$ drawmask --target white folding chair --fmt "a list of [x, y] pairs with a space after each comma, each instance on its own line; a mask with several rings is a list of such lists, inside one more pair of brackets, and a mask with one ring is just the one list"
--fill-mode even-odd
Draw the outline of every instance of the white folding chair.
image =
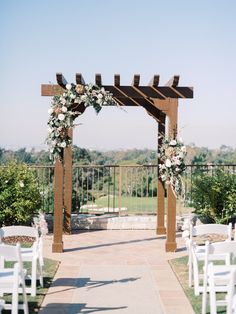
[[[20, 243], [15, 246], [6, 245], [0, 244], [0, 256], [4, 257], [4, 259], [8, 260], [12, 260], [16, 261], [13, 268], [0, 268], [0, 295], [7, 294], [12, 294], [12, 304], [2, 302], [1, 307], [7, 310], [11, 310], [11, 314], [18, 314], [19, 309], [24, 309], [24, 314], [28, 314], [28, 307], [26, 291], [25, 284], [25, 272], [23, 269], [21, 256], [20, 249]], [[23, 304], [19, 304], [19, 293], [23, 293]]]
[[[199, 295], [202, 291], [202, 287], [200, 283], [201, 276], [199, 270], [199, 262], [204, 260], [205, 254], [205, 245], [198, 245], [195, 241], [196, 237], [214, 234], [219, 235], [225, 237], [226, 241], [231, 241], [232, 225], [231, 222], [229, 225], [217, 224], [206, 224], [195, 226], [190, 225], [189, 236], [190, 241], [187, 239], [186, 243], [189, 255], [189, 259], [188, 263], [189, 269], [189, 288], [194, 284], [194, 291], [195, 295]], [[221, 254], [219, 255], [210, 256], [214, 260], [223, 260], [227, 263], [229, 263], [227, 255]]]
[[[34, 238], [35, 240], [30, 248], [21, 248], [21, 254], [23, 262], [31, 262], [31, 276], [26, 278], [31, 278], [31, 287], [26, 287], [26, 292], [31, 294], [31, 296], [36, 296], [37, 279], [39, 279], [41, 285], [43, 288], [43, 277], [42, 268], [43, 264], [42, 247], [42, 239], [43, 238], [39, 237], [38, 231], [35, 227], [21, 226], [9, 226], [0, 228], [0, 243], [2, 243], [2, 239], [8, 237], [16, 236], [20, 236]], [[1, 261], [0, 267], [4, 266], [3, 265], [3, 261]]]
[[220, 265], [214, 265], [211, 258], [215, 255], [226, 255], [230, 256], [229, 260], [232, 261], [232, 256], [236, 255], [236, 241], [229, 241], [227, 242], [219, 242], [210, 244], [209, 242], [206, 242], [205, 248], [204, 271], [203, 293], [202, 298], [202, 314], [206, 314], [207, 300], [207, 292], [209, 292], [210, 302], [210, 314], [216, 314], [217, 312], [216, 310], [217, 306], [227, 306], [227, 302], [228, 298], [221, 300], [217, 300], [216, 296], [218, 292], [222, 292], [227, 293], [229, 289], [229, 285], [231, 281], [232, 272], [236, 269], [236, 264]]
[[0, 300], [0, 313], [2, 313], [2, 309], [3, 310], [5, 305], [5, 301], [1, 299]]
[[231, 269], [230, 281], [228, 289], [228, 293], [226, 299], [227, 297], [227, 313], [225, 314], [235, 314], [236, 312], [236, 292], [235, 288], [236, 284], [236, 268], [232, 270]]

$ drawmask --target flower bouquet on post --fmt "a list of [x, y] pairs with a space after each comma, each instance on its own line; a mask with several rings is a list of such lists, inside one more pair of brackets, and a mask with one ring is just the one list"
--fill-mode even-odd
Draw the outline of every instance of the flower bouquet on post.
[[186, 155], [186, 148], [183, 143], [181, 139], [170, 139], [166, 137], [163, 137], [162, 145], [160, 146], [158, 155], [159, 161], [158, 169], [159, 171], [159, 177], [162, 182], [167, 184], [171, 184], [172, 189], [174, 193], [177, 197], [179, 196], [183, 196], [184, 192], [184, 187], [182, 182], [181, 175], [186, 168], [185, 164], [184, 159]]

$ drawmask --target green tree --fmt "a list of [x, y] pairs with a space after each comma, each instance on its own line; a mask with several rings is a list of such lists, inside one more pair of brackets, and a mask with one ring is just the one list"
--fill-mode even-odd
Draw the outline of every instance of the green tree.
[[41, 204], [41, 199], [36, 179], [34, 175], [31, 170], [29, 170], [25, 164], [18, 164], [15, 162], [10, 162], [7, 166], [0, 168], [0, 225], [15, 225], [24, 224], [29, 225], [32, 221], [32, 216], [39, 211]]
[[204, 219], [210, 222], [219, 223], [227, 223], [230, 221], [235, 219], [236, 215], [235, 211], [236, 207], [236, 174], [225, 173], [222, 169], [217, 169], [213, 175], [207, 174], [202, 174], [195, 177], [193, 184], [192, 195], [193, 201], [193, 205], [197, 214]]

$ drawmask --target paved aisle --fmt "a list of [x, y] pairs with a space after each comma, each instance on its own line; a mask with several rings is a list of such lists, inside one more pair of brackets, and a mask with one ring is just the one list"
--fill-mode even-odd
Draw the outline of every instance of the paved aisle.
[[[155, 283], [149, 270], [146, 266], [130, 266], [100, 266], [96, 267], [90, 266], [82, 266], [77, 284], [79, 288], [75, 290], [72, 301], [71, 312], [72, 314], [83, 313], [91, 313], [97, 311], [102, 314], [113, 312], [117, 314], [142, 314], [146, 313], [155, 314], [162, 314], [158, 293], [155, 287]], [[73, 304], [80, 304], [79, 306]]]
[[[41, 314], [75, 314], [79, 313], [120, 314], [190, 314], [194, 313], [178, 281], [170, 268], [168, 260], [187, 253], [182, 250], [177, 253], [165, 253], [165, 237], [156, 237], [154, 230], [107, 230], [103, 231], [83, 232], [64, 237], [64, 243], [65, 253], [51, 253], [52, 236], [48, 236], [45, 240], [45, 257], [62, 261], [40, 311]], [[178, 247], [183, 248], [182, 240], [178, 237]]]

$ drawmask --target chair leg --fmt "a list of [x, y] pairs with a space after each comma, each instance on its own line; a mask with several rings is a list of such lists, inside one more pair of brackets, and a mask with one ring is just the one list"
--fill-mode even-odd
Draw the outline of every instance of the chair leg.
[[193, 272], [194, 289], [194, 293], [197, 297], [198, 296], [200, 292], [199, 289], [199, 274], [198, 265], [196, 260], [193, 260], [192, 264]]
[[19, 290], [19, 270], [17, 264], [15, 264], [14, 271], [14, 279], [13, 286], [12, 297], [11, 314], [18, 314], [18, 310], [19, 302], [18, 298]]
[[33, 258], [32, 262], [31, 277], [31, 296], [36, 296], [36, 290], [37, 274], [37, 259], [35, 258]]
[[44, 286], [43, 283], [43, 274], [42, 265], [39, 259], [38, 267], [39, 271], [38, 270], [39, 274], [39, 278], [40, 286], [43, 287]]
[[22, 282], [22, 288], [23, 300], [23, 304], [24, 314], [29, 314], [28, 305], [27, 296], [26, 291], [25, 282]]
[[193, 268], [191, 255], [189, 255], [188, 265], [189, 269], [189, 285], [190, 289], [192, 287], [193, 273]]

